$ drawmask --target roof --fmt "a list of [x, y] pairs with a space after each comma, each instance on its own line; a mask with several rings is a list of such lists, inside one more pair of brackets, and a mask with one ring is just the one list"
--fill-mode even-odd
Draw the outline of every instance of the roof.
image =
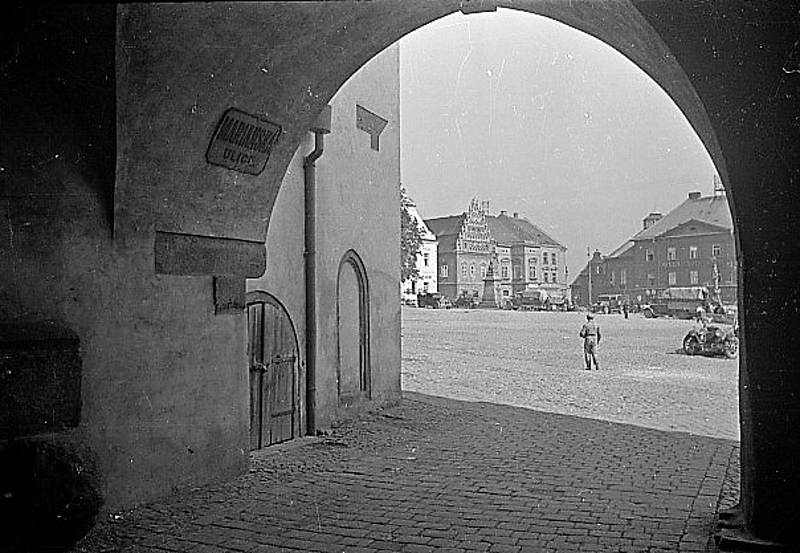
[[415, 221], [419, 230], [422, 239], [431, 241], [436, 240], [436, 236], [432, 233], [419, 213], [416, 204], [408, 194], [405, 188], [401, 186], [400, 189], [400, 198], [401, 204], [408, 212]]
[[492, 237], [499, 243], [508, 244], [523, 241], [539, 245], [562, 247], [562, 245], [526, 218], [522, 217], [510, 217], [504, 214], [496, 216], [487, 216], [487, 220]]
[[632, 240], [628, 240], [619, 246], [609, 254], [603, 258], [607, 259], [612, 258], [617, 258], [622, 256], [628, 252], [633, 248], [635, 244]]
[[653, 239], [674, 228], [692, 219], [732, 230], [733, 225], [727, 198], [723, 195], [701, 197], [694, 199], [690, 198], [686, 200], [647, 229], [644, 229], [633, 236], [630, 240], [638, 240]]
[[[498, 216], [486, 215], [486, 221], [492, 239], [499, 244], [510, 245], [516, 243], [524, 242], [532, 244], [559, 247], [564, 247], [541, 229], [526, 218], [520, 217], [510, 217], [504, 214]], [[451, 235], [456, 235], [461, 232], [464, 219], [467, 214], [463, 214], [428, 219], [424, 221], [428, 228], [442, 241], [443, 237]]]
[[424, 221], [427, 226], [437, 237], [441, 237], [447, 235], [460, 233], [465, 215], [463, 213], [459, 215], [449, 216], [427, 219]]
[[425, 240], [436, 240], [436, 236], [425, 223], [418, 211], [414, 203], [410, 203], [405, 207], [411, 216], [415, 221], [418, 227], [420, 234], [421, 238]]

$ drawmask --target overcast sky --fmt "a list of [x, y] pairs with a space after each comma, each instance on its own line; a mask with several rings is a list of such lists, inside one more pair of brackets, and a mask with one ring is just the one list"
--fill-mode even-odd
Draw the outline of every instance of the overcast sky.
[[668, 95], [628, 59], [595, 38], [551, 20], [525, 13], [502, 9], [495, 13], [468, 15], [454, 14], [421, 28], [401, 39], [401, 142], [402, 180], [424, 219], [465, 212], [472, 197], [489, 200], [492, 215], [503, 209], [528, 217], [568, 248], [570, 283], [586, 261], [586, 246], [608, 253], [641, 228], [641, 220], [650, 211], [667, 212], [684, 200], [690, 190], [711, 194], [715, 169], [703, 145]]

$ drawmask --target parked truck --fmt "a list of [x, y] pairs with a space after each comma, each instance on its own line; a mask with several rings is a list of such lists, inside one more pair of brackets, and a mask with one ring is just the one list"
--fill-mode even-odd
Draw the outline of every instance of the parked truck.
[[726, 311], [720, 302], [712, 298], [707, 287], [703, 286], [690, 286], [686, 287], [671, 287], [663, 290], [653, 302], [642, 306], [642, 312], [646, 318], [665, 316], [684, 319], [690, 319], [696, 316], [698, 307], [702, 307], [705, 313], [713, 319], [717, 316], [726, 316]]
[[516, 310], [546, 310], [550, 309], [548, 293], [543, 290], [527, 289], [520, 292], [517, 292], [512, 300], [512, 307]]

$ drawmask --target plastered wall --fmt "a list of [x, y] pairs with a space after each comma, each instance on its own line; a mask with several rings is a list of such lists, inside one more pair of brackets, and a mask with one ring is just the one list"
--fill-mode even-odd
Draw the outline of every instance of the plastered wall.
[[[399, 190], [400, 178], [399, 155], [399, 83], [398, 46], [393, 46], [379, 54], [345, 83], [332, 100], [332, 133], [326, 136], [325, 154], [318, 162], [317, 211], [317, 310], [319, 323], [317, 357], [317, 390], [318, 422], [323, 428], [338, 416], [339, 401], [336, 378], [338, 363], [337, 318], [337, 279], [342, 258], [349, 249], [355, 251], [365, 265], [369, 294], [369, 321], [371, 396], [375, 402], [397, 400], [400, 394], [400, 312], [398, 288], [399, 284]], [[367, 109], [388, 122], [379, 136], [378, 151], [372, 148], [371, 135], [356, 126], [356, 105]]]
[[[379, 54], [349, 79], [331, 100], [332, 112], [331, 134], [326, 134], [323, 156], [317, 161], [316, 182], [317, 327], [318, 331], [316, 401], [316, 422], [318, 429], [323, 430], [340, 417], [348, 416], [346, 410], [340, 411], [337, 382], [339, 357], [337, 327], [337, 283], [340, 261], [348, 250], [355, 250], [365, 264], [369, 289], [371, 390], [374, 404], [399, 399], [399, 302], [394, 284], [399, 279], [399, 249], [391, 246], [399, 243], [399, 93], [398, 50], [396, 46]], [[267, 270], [261, 278], [247, 280], [247, 290], [266, 290], [284, 304], [297, 329], [301, 352], [305, 351], [305, 336], [304, 179], [303, 159], [313, 150], [313, 134], [309, 132], [291, 160], [273, 209], [266, 240]], [[379, 151], [372, 149], [370, 134], [356, 127], [356, 103], [368, 108], [390, 121], [379, 136]], [[300, 393], [302, 410], [306, 409], [305, 396]], [[348, 305], [349, 310], [357, 310], [357, 305]], [[303, 353], [303, 374], [306, 365]]]

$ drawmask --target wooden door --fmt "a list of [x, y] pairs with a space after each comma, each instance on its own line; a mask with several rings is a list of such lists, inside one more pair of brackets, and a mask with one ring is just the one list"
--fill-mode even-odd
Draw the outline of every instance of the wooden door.
[[299, 434], [299, 416], [298, 356], [296, 335], [290, 319], [284, 308], [273, 298], [264, 294], [258, 300], [248, 303], [248, 348], [250, 383], [250, 449], [258, 449], [294, 438]]

